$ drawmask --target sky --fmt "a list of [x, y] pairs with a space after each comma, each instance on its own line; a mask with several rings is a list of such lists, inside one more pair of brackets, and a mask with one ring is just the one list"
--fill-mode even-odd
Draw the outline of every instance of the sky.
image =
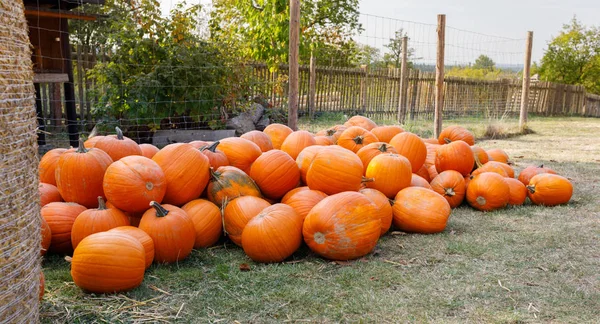
[[[396, 30], [402, 28], [409, 36], [409, 46], [415, 50], [414, 61], [431, 64], [435, 61], [435, 51], [437, 14], [446, 14], [446, 64], [468, 64], [481, 54], [488, 55], [499, 64], [522, 65], [527, 31], [534, 31], [533, 40], [532, 61], [539, 61], [552, 37], [558, 35], [564, 23], [569, 23], [574, 16], [585, 25], [600, 25], [600, 0], [573, 0], [569, 1], [543, 0], [504, 0], [500, 1], [474, 0], [360, 0], [360, 21], [364, 29], [362, 33], [355, 36], [356, 41], [378, 48], [383, 52], [388, 51], [385, 47]], [[164, 13], [180, 0], [160, 0]], [[211, 0], [188, 0], [188, 3], [210, 4]]]

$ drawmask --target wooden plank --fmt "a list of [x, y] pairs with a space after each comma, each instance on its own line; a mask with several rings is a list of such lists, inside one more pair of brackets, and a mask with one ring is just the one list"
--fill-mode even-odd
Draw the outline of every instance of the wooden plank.
[[33, 82], [36, 83], [59, 83], [68, 82], [69, 80], [68, 74], [64, 73], [35, 73]]
[[444, 62], [445, 40], [445, 30], [446, 16], [443, 14], [438, 15], [437, 36], [437, 53], [436, 66], [435, 89], [435, 99], [434, 122], [434, 137], [437, 138], [441, 132], [442, 128], [442, 116], [444, 104]]
[[310, 61], [309, 84], [309, 98], [308, 102], [309, 110], [309, 118], [312, 119], [314, 118], [315, 107], [316, 85], [316, 61], [313, 55], [312, 50], [311, 52]]

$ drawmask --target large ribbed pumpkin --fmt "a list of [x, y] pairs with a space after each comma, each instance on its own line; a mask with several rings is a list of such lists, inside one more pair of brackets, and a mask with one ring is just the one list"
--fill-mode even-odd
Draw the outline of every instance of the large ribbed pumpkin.
[[508, 154], [504, 151], [500, 149], [490, 149], [486, 151], [488, 155], [490, 161], [495, 161], [504, 163], [508, 163], [509, 159]]
[[471, 172], [471, 175], [474, 176], [487, 172], [493, 172], [498, 174], [504, 177], [508, 177], [508, 174], [506, 170], [502, 165], [507, 165], [503, 163], [494, 161], [488, 161], [485, 165], [481, 165], [475, 170]]
[[300, 172], [301, 180], [305, 185], [307, 180], [306, 177], [309, 168], [312, 163], [314, 158], [319, 151], [324, 148], [321, 146], [315, 145], [313, 146], [309, 146], [302, 150], [296, 159], [296, 163], [298, 168]]
[[136, 155], [142, 156], [143, 152], [137, 143], [129, 138], [124, 136], [120, 128], [116, 126], [116, 135], [112, 135], [104, 136], [94, 144], [94, 148], [100, 149], [106, 152], [110, 156], [113, 161], [117, 161], [122, 158], [127, 156]]
[[67, 151], [67, 149], [61, 148], [57, 148], [49, 151], [44, 154], [40, 161], [39, 166], [39, 172], [40, 182], [45, 183], [51, 184], [56, 186], [55, 174], [55, 170], [58, 164], [58, 160], [63, 153]]
[[167, 184], [164, 173], [160, 166], [152, 160], [142, 156], [128, 156], [110, 165], [106, 172], [103, 185], [104, 191], [109, 202], [122, 211], [134, 213], [140, 213], [146, 211], [150, 202], [153, 201], [162, 202], [167, 189]]
[[312, 190], [307, 187], [300, 187], [290, 191], [282, 198], [281, 203], [288, 205], [294, 209], [298, 215], [304, 219], [308, 214], [313, 207], [322, 200], [328, 196], [324, 193], [317, 190]]
[[248, 221], [260, 213], [262, 210], [271, 205], [271, 204], [264, 199], [252, 196], [243, 196], [229, 201], [223, 210], [223, 217], [224, 231], [236, 245], [241, 246], [242, 244], [242, 232]]
[[413, 173], [411, 179], [410, 187], [421, 187], [432, 190], [432, 188], [429, 182], [424, 178], [418, 175]]
[[265, 133], [257, 130], [252, 130], [254, 131], [247, 132], [240, 136], [241, 138], [246, 139], [253, 142], [260, 148], [262, 152], [266, 152], [273, 149], [273, 145], [269, 136]]
[[521, 171], [517, 179], [525, 185], [528, 185], [530, 180], [536, 175], [539, 174], [547, 173], [551, 174], [555, 174], [557, 173], [553, 170], [549, 168], [543, 166], [543, 164], [539, 166], [536, 166], [532, 165], [527, 167]]
[[47, 222], [44, 217], [40, 217], [41, 221], [41, 256], [45, 255], [49, 248], [51, 243], [52, 237], [52, 233], [50, 228]]
[[99, 203], [99, 207], [96, 209], [88, 209], [79, 214], [75, 220], [71, 232], [71, 238], [72, 246], [76, 249], [81, 240], [90, 235], [95, 233], [107, 231], [113, 228], [121, 226], [126, 226], [130, 225], [127, 215], [118, 209], [111, 208], [107, 208], [102, 197], [98, 197]]
[[427, 181], [429, 183], [431, 180], [429, 173], [429, 172], [426, 165], [423, 165], [416, 173], [412, 173], [421, 177]]
[[361, 148], [356, 154], [361, 160], [364, 168], [365, 172], [369, 163], [375, 156], [386, 153], [393, 153], [398, 154], [394, 147], [386, 143], [382, 142], [376, 142], [367, 145]]
[[367, 145], [372, 143], [379, 142], [376, 136], [367, 130], [361, 127], [357, 126], [351, 126], [344, 130], [340, 136], [337, 141], [337, 145], [352, 151], [356, 153], [363, 147]]
[[317, 153], [312, 162], [308, 170], [306, 178], [308, 186], [314, 190], [318, 190], [330, 195], [346, 191], [355, 191], [359, 190], [362, 182], [363, 170], [363, 166], [361, 160], [353, 152], [338, 146], [330, 146], [324, 148]]
[[430, 183], [432, 190], [443, 196], [447, 200], [449, 204], [452, 208], [458, 207], [462, 202], [466, 194], [466, 188], [464, 178], [459, 172], [452, 170], [447, 170], [439, 173], [437, 177], [433, 179]]
[[368, 188], [364, 188], [359, 191], [368, 198], [377, 208], [378, 214], [381, 221], [381, 230], [380, 235], [384, 235], [390, 228], [392, 223], [393, 214], [391, 201], [387, 198], [384, 194], [377, 190]]
[[289, 191], [298, 186], [300, 179], [300, 172], [295, 160], [290, 157], [286, 152], [279, 150], [272, 150], [262, 154], [253, 164], [250, 171], [250, 176], [258, 186], [265, 197], [272, 199], [278, 199], [282, 197]]
[[475, 162], [473, 153], [470, 146], [465, 142], [461, 140], [458, 140], [442, 146], [438, 147], [435, 154], [435, 165], [437, 172], [442, 172], [448, 170], [456, 170], [464, 176], [468, 175], [472, 170]]
[[400, 133], [404, 132], [404, 128], [403, 130], [400, 126], [392, 125], [390, 126], [379, 126], [372, 129], [371, 131], [378, 139], [381, 142], [389, 143], [393, 137]]
[[210, 164], [208, 158], [197, 149], [186, 143], [169, 144], [162, 149], [151, 159], [160, 166], [164, 173], [167, 184], [167, 188], [162, 202], [168, 204], [180, 206], [200, 196], [208, 184]]
[[451, 208], [447, 201], [439, 194], [431, 190], [419, 187], [409, 187], [402, 190], [396, 195], [393, 207], [393, 225], [404, 232], [410, 232], [427, 234], [440, 232], [444, 230], [451, 212]]
[[214, 170], [211, 167], [210, 172], [211, 177], [207, 189], [207, 196], [210, 201], [221, 207], [225, 202], [241, 196], [249, 196], [262, 197], [260, 190], [252, 178], [238, 168], [231, 166], [224, 166]]
[[307, 147], [317, 145], [313, 135], [306, 131], [300, 131], [296, 131], [290, 134], [281, 145], [281, 150], [285, 152], [291, 156], [295, 160], [302, 150]]
[[571, 183], [567, 178], [554, 174], [547, 173], [544, 173], [533, 176], [527, 186], [528, 192], [528, 196], [532, 203], [538, 205], [553, 206], [568, 203], [573, 193], [573, 187]]
[[414, 134], [409, 132], [404, 132], [395, 136], [390, 140], [390, 144], [394, 147], [399, 154], [407, 158], [411, 164], [412, 168], [412, 172], [417, 172], [425, 162], [427, 155], [427, 148], [425, 144], [421, 138]]
[[63, 153], [60, 157], [55, 171], [55, 175], [57, 187], [63, 199], [68, 202], [74, 202], [90, 208], [94, 208], [98, 206], [97, 196], [104, 196], [103, 187], [102, 185], [106, 170], [113, 161], [109, 155], [100, 149], [86, 149], [80, 139], [80, 144], [78, 149], [71, 149]]
[[300, 246], [302, 242], [302, 234], [303, 218], [295, 212], [293, 208], [284, 204], [275, 204], [264, 209], [247, 223], [242, 232], [242, 246], [245, 252], [253, 261], [266, 263], [275, 262], [281, 262], [293, 254]]
[[221, 140], [217, 148], [224, 153], [227, 157], [230, 165], [240, 169], [248, 174], [251, 165], [262, 153], [261, 149], [254, 143], [246, 139], [235, 137], [229, 137]]
[[347, 120], [344, 126], [348, 127], [357, 126], [365, 129], [369, 131], [376, 127], [377, 127], [376, 123], [367, 117], [358, 115], [356, 115]]
[[316, 145], [325, 146], [334, 145], [334, 141], [333, 141], [332, 137], [328, 136], [316, 136], [314, 137]]
[[142, 152], [142, 156], [152, 159], [152, 158], [159, 150], [157, 147], [151, 144], [143, 143], [144, 144], [140, 144], [139, 146]]
[[281, 149], [281, 146], [284, 141], [293, 131], [292, 129], [287, 126], [282, 124], [275, 123], [267, 126], [263, 131], [264, 133], [268, 135], [271, 141], [272, 145], [274, 149]]
[[40, 199], [40, 206], [43, 206], [42, 207], [51, 202], [59, 202], [63, 201], [61, 197], [57, 187], [51, 184], [44, 183], [40, 183], [38, 189], [39, 189]]
[[194, 224], [196, 235], [194, 247], [196, 249], [209, 247], [215, 244], [221, 236], [222, 232], [222, 217], [220, 209], [213, 203], [207, 200], [201, 199], [197, 199], [189, 202], [181, 208], [188, 214]]
[[378, 190], [391, 199], [401, 190], [410, 186], [412, 178], [411, 165], [408, 159], [401, 155], [388, 153], [375, 156], [370, 162], [366, 170], [365, 175], [367, 179], [366, 187]]
[[513, 206], [518, 205], [522, 205], [525, 201], [527, 197], [527, 193], [528, 191], [525, 185], [518, 180], [513, 178], [504, 178], [505, 182], [508, 184], [509, 188], [510, 196], [508, 204]]
[[71, 231], [76, 218], [81, 213], [87, 209], [83, 206], [75, 203], [61, 202], [52, 202], [41, 208], [41, 214], [47, 223], [51, 231], [52, 236], [50, 246], [48, 251], [60, 254], [70, 254], [73, 250], [71, 239]]
[[332, 127], [325, 130], [320, 131], [316, 133], [316, 136], [327, 136], [331, 138], [334, 144], [337, 144], [337, 141], [339, 137], [342, 133], [347, 127], [343, 125], [336, 125]]
[[136, 239], [143, 245], [145, 252], [145, 267], [148, 268], [152, 263], [154, 259], [154, 243], [151, 237], [145, 232], [143, 230], [133, 226], [119, 226], [108, 231], [114, 233], [119, 233], [123, 234], [128, 235]]
[[325, 198], [312, 209], [304, 220], [303, 235], [305, 242], [312, 251], [321, 256], [333, 260], [347, 260], [359, 258], [371, 252], [377, 244], [381, 231], [381, 220], [376, 206], [364, 195], [358, 192], [343, 192]]
[[505, 207], [508, 203], [510, 198], [510, 189], [508, 184], [504, 181], [504, 177], [494, 172], [485, 172], [471, 178], [467, 187], [466, 201], [474, 208], [483, 211], [489, 211]]
[[196, 235], [194, 224], [185, 211], [175, 206], [166, 204], [161, 205], [153, 201], [149, 204], [152, 207], [145, 212], [139, 224], [139, 228], [146, 232], [152, 239], [154, 243], [155, 252], [154, 261], [158, 263], [173, 263], [185, 259], [191, 252], [194, 246]]
[[468, 130], [463, 127], [459, 126], [450, 126], [443, 129], [439, 136], [438, 140], [439, 144], [447, 144], [456, 141], [461, 140], [465, 142], [470, 146], [475, 144], [474, 135]]
[[214, 170], [220, 167], [229, 165], [229, 161], [226, 155], [221, 151], [215, 148], [221, 143], [218, 141], [208, 145], [206, 145], [199, 148], [202, 153], [208, 158], [210, 165]]
[[75, 284], [86, 292], [99, 293], [115, 293], [130, 290], [140, 285], [144, 278], [145, 266], [145, 251], [143, 245], [135, 238], [126, 234], [111, 232], [101, 232], [86, 237], [78, 246], [73, 255], [71, 262], [71, 275]]

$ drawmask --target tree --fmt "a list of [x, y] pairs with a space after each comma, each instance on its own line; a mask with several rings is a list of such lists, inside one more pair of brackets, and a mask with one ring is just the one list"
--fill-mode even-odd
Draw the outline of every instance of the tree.
[[481, 54], [476, 60], [472, 67], [474, 69], [479, 69], [489, 71], [493, 71], [495, 68], [495, 62], [489, 57], [485, 55]]
[[588, 27], [584, 26], [574, 17], [570, 24], [564, 24], [561, 32], [549, 42], [548, 47], [541, 61], [540, 70], [541, 80], [558, 82], [567, 84], [582, 85], [591, 92], [600, 94], [600, 27]]
[[[408, 35], [401, 28], [395, 32], [394, 38], [391, 38], [388, 44], [384, 46], [390, 50], [390, 53], [385, 53], [383, 59], [383, 60], [387, 66], [392, 66], [397, 68], [401, 68], [402, 56], [402, 38]], [[410, 59], [414, 56], [415, 49], [408, 46], [408, 51], [407, 55], [409, 62], [409, 67], [411, 67]]]

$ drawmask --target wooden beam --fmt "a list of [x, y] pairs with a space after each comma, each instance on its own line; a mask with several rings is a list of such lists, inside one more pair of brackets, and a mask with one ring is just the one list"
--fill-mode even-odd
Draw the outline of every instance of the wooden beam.
[[68, 74], [64, 73], [35, 73], [34, 76], [33, 82], [36, 83], [61, 83], [68, 82], [69, 80]]
[[438, 14], [437, 37], [438, 35], [437, 44], [437, 53], [435, 81], [435, 100], [434, 123], [434, 137], [437, 138], [441, 132], [442, 128], [442, 118], [444, 102], [444, 65], [445, 43], [445, 32], [446, 18], [445, 14]]
[[529, 30], [527, 34], [526, 44], [526, 48], [524, 61], [524, 65], [522, 85], [521, 105], [520, 110], [519, 128], [521, 131], [525, 130], [528, 118], [529, 91], [530, 83], [530, 72], [531, 60], [532, 48], [533, 32]]
[[290, 7], [289, 32], [289, 78], [288, 121], [288, 125], [293, 131], [297, 130], [298, 112], [298, 99], [299, 79], [298, 75], [299, 71], [299, 34], [300, 12], [300, 0], [290, 0]]
[[26, 6], [25, 13], [26, 16], [42, 17], [55, 18], [63, 18], [67, 19], [80, 20], [95, 21], [100, 15], [92, 15], [73, 12], [64, 10], [43, 9], [27, 7]]

